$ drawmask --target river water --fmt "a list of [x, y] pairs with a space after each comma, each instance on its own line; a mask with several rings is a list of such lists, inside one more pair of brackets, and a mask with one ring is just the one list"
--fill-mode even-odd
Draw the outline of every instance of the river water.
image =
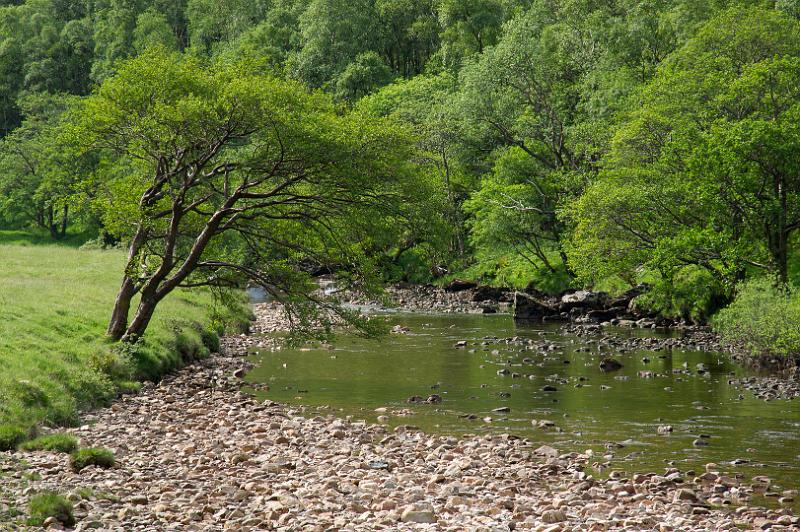
[[[408, 327], [410, 332], [376, 340], [340, 336], [332, 349], [320, 345], [254, 354], [257, 367], [247, 376], [250, 381], [269, 384], [262, 396], [279, 402], [337, 409], [337, 414], [375, 421], [379, 414], [374, 409], [408, 410], [409, 416], [389, 415], [388, 425], [412, 425], [431, 432], [455, 434], [501, 432], [517, 434], [566, 452], [592, 449], [601, 461], [612, 456], [611, 469], [660, 472], [670, 466], [702, 472], [707, 462], [719, 463], [723, 470], [748, 476], [767, 475], [782, 489], [800, 489], [800, 403], [796, 401], [763, 401], [728, 384], [729, 377], [747, 373], [720, 353], [681, 351], [611, 353], [624, 367], [618, 371], [604, 374], [598, 366], [601, 355], [580, 337], [566, 334], [556, 325], [517, 325], [507, 316], [388, 314], [389, 323]], [[547, 353], [525, 350], [523, 346], [496, 344], [484, 338], [513, 336], [545, 339], [557, 346]], [[437, 404], [407, 404], [408, 397], [438, 394], [443, 400]], [[694, 371], [673, 374], [673, 369], [695, 368], [702, 363], [708, 371], [702, 375]], [[619, 329], [616, 334], [652, 335], [657, 333]], [[672, 425], [672, 433], [658, 434], [658, 426]], [[454, 349], [455, 342], [467, 339], [468, 349]], [[656, 378], [640, 378], [640, 371], [654, 372]], [[506, 406], [510, 412], [493, 411]], [[542, 391], [548, 385], [556, 391]]]

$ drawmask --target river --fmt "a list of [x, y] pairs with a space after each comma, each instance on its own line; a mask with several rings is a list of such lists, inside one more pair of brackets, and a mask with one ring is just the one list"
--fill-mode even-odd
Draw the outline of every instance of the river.
[[[729, 378], [747, 374], [721, 353], [673, 350], [609, 353], [624, 366], [615, 372], [601, 372], [599, 347], [580, 337], [566, 334], [556, 325], [519, 326], [508, 316], [389, 314], [390, 324], [407, 327], [409, 332], [375, 340], [339, 336], [333, 348], [317, 344], [300, 348], [254, 353], [255, 368], [247, 380], [270, 385], [263, 397], [285, 403], [337, 409], [339, 414], [375, 422], [386, 407], [389, 425], [413, 425], [426, 431], [452, 434], [509, 432], [551, 445], [565, 452], [592, 449], [600, 463], [610, 459], [610, 469], [663, 472], [666, 466], [703, 473], [706, 463], [715, 462], [728, 471], [748, 476], [765, 475], [772, 479], [775, 492], [800, 487], [800, 404], [796, 401], [763, 401], [727, 383]], [[492, 338], [514, 337], [534, 339], [552, 346], [545, 350], [532, 350], [518, 343], [507, 345]], [[407, 399], [413, 396], [428, 397], [434, 393], [443, 399], [437, 404], [408, 404]], [[657, 335], [652, 331], [618, 329], [616, 335]], [[453, 346], [464, 339], [469, 344], [462, 350]]]

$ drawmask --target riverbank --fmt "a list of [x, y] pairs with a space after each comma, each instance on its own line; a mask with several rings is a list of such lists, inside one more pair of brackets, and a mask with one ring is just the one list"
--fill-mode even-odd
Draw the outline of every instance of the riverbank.
[[[66, 494], [75, 501], [76, 529], [173, 530], [326, 530], [332, 528], [356, 530], [607, 530], [732, 530], [742, 526], [787, 531], [800, 526], [800, 520], [785, 509], [771, 510], [750, 506], [750, 496], [768, 489], [767, 479], [742, 480], [713, 463], [697, 473], [674, 470], [633, 475], [613, 472], [607, 481], [594, 477], [596, 469], [614, 469], [614, 464], [589, 453], [561, 451], [507, 435], [458, 438], [428, 435], [403, 427], [391, 432], [385, 427], [255, 400], [241, 391], [247, 349], [260, 344], [262, 348], [276, 346], [275, 338], [234, 335], [223, 340], [223, 354], [195, 363], [134, 396], [127, 396], [110, 407], [84, 416], [82, 427], [70, 430], [86, 446], [111, 448], [117, 454], [117, 467], [108, 470], [87, 468], [79, 474], [69, 471], [66, 456], [43, 452], [2, 454], [3, 481], [0, 508], [25, 509], [30, 495], [46, 489]], [[260, 305], [254, 329], [267, 334], [285, 329], [279, 307]]]
[[135, 347], [137, 357], [130, 357], [115, 350], [105, 337], [105, 330], [125, 262], [123, 251], [81, 247], [71, 238], [61, 245], [25, 232], [0, 231], [0, 398], [0, 452], [33, 435], [39, 426], [71, 425], [77, 422], [81, 411], [109, 404], [121, 393], [138, 390], [138, 379], [156, 379], [178, 368], [188, 360], [206, 355], [216, 347], [216, 331], [208, 327], [214, 319], [219, 326], [227, 320], [246, 327], [248, 312], [243, 302], [238, 315], [229, 314], [226, 309], [216, 308], [210, 293], [202, 291], [176, 293], [163, 302], [143, 342]]

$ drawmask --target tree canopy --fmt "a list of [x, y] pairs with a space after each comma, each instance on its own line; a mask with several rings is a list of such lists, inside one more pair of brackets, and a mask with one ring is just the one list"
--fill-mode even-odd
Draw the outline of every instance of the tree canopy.
[[[145, 305], [180, 286], [238, 286], [255, 276], [288, 299], [307, 291], [310, 263], [365, 279], [370, 272], [381, 281], [443, 282], [457, 276], [491, 284], [552, 291], [591, 286], [614, 291], [647, 282], [655, 311], [704, 318], [731, 297], [737, 282], [768, 275], [784, 285], [796, 282], [800, 187], [797, 167], [800, 55], [797, 1], [783, 0], [573, 0], [360, 0], [166, 1], [160, 0], [27, 0], [0, 5], [0, 219], [9, 227], [37, 227], [58, 239], [71, 231], [86, 231], [130, 247], [122, 293], [136, 294]], [[142, 333], [135, 315], [129, 324], [123, 297], [110, 332], [117, 337]]]

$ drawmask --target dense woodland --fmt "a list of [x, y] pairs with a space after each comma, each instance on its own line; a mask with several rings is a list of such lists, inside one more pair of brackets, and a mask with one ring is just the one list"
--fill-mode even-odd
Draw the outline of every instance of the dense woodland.
[[[753, 330], [737, 328], [753, 312], [800, 319], [792, 284], [798, 277], [797, 243], [800, 221], [800, 3], [796, 0], [256, 0], [0, 0], [0, 219], [5, 227], [38, 228], [57, 240], [78, 233], [95, 236], [102, 245], [125, 245], [130, 258], [109, 332], [117, 338], [142, 334], [158, 301], [179, 286], [232, 286], [249, 278], [284, 291], [309, 283], [306, 274], [332, 265], [360, 281], [432, 282], [460, 276], [491, 284], [556, 292], [575, 286], [617, 291], [646, 282], [652, 288], [638, 303], [668, 315], [703, 321], [732, 301], [739, 287], [744, 302], [719, 319], [744, 336]], [[136, 294], [142, 298], [129, 325], [128, 310]]]

